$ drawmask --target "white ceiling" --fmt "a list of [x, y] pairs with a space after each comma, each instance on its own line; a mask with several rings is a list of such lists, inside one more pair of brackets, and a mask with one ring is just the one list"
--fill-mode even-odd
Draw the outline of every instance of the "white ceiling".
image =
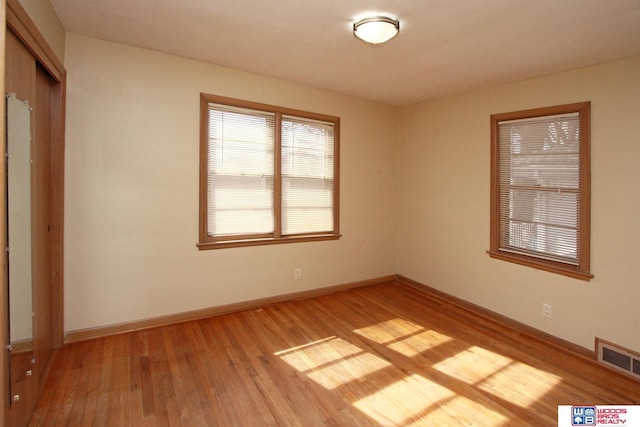
[[[151, 49], [396, 105], [403, 105], [472, 89], [525, 79], [640, 54], [640, 0], [224, 0], [51, 0], [66, 31], [129, 45]], [[373, 47], [355, 38], [351, 31], [353, 20], [368, 12], [378, 12], [400, 20], [401, 30], [399, 36], [384, 45]]]

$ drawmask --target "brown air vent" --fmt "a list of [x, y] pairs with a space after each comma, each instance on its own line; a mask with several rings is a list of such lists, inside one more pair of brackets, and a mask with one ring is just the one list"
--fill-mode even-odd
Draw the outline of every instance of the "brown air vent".
[[621, 371], [634, 377], [640, 380], [640, 353], [630, 350], [599, 338], [596, 338], [596, 351], [598, 360], [604, 364], [617, 370]]

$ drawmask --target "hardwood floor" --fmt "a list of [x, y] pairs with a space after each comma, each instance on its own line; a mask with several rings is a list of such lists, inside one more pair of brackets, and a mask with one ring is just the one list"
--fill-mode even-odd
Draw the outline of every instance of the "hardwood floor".
[[67, 345], [57, 353], [41, 398], [32, 417], [31, 426], [439, 426], [462, 425], [493, 426], [556, 426], [558, 404], [639, 404], [640, 384], [594, 363], [547, 346], [539, 340], [437, 298], [394, 282], [303, 300], [275, 304], [263, 308]]

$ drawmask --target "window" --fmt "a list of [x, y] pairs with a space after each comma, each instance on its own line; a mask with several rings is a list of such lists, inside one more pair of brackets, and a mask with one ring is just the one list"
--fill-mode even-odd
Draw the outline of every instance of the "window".
[[591, 279], [590, 266], [590, 102], [493, 115], [491, 119], [491, 196], [490, 257], [497, 258], [585, 280]]
[[200, 225], [199, 249], [205, 249], [318, 240], [339, 239], [339, 118], [211, 95], [201, 94]]

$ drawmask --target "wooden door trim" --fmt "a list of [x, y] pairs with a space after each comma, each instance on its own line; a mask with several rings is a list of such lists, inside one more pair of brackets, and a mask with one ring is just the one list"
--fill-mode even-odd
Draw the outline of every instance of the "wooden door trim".
[[66, 71], [61, 61], [47, 42], [18, 0], [7, 0], [6, 5], [6, 24], [18, 37], [34, 56], [44, 67], [54, 79], [57, 83], [62, 83]]

